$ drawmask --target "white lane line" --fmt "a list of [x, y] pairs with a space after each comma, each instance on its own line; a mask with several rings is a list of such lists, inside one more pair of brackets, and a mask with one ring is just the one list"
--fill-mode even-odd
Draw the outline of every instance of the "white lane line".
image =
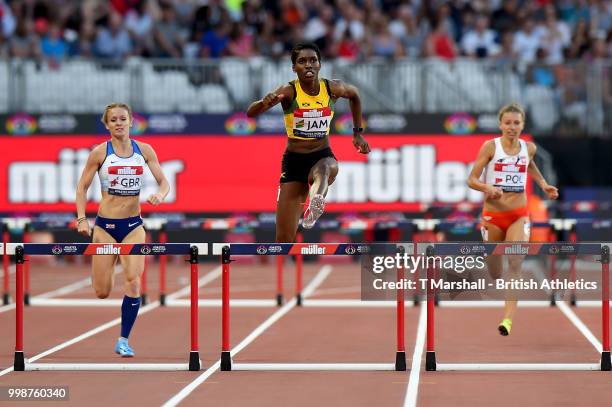
[[423, 351], [425, 343], [426, 331], [426, 325], [427, 317], [426, 313], [427, 307], [423, 305], [420, 309], [416, 341], [412, 359], [411, 369], [409, 379], [406, 395], [404, 403], [404, 407], [412, 407], [417, 405], [417, 399], [420, 376], [421, 363]]
[[[29, 364], [30, 363], [56, 352], [81, 341], [121, 323], [121, 318], [119, 317], [84, 333], [63, 343], [28, 359]], [[139, 315], [146, 313], [160, 306], [159, 300], [145, 306], [139, 310]], [[215, 280], [209, 276], [220, 275], [221, 270], [221, 266], [219, 266], [200, 279], [199, 282], [204, 280], [209, 281]], [[12, 366], [0, 372], [0, 377], [14, 370]], [[176, 294], [176, 292], [168, 296], [172, 296]], [[181, 290], [177, 291], [178, 292], [183, 291]]]
[[[234, 356], [255, 340], [260, 335], [283, 316], [296, 306], [296, 300], [294, 297], [280, 308], [246, 337], [243, 341], [230, 351], [230, 355]], [[171, 407], [176, 406], [188, 396], [201, 384], [220, 368], [220, 360], [217, 360], [212, 366], [185, 387], [179, 392], [163, 404], [162, 407]], [[330, 265], [325, 265], [303, 291], [304, 297], [311, 294], [323, 281], [328, 276], [332, 269]]]
[[601, 353], [603, 348], [601, 342], [597, 338], [591, 331], [583, 322], [570, 308], [565, 302], [557, 301], [556, 304], [559, 309], [574, 325], [583, 335], [595, 348], [597, 352]]

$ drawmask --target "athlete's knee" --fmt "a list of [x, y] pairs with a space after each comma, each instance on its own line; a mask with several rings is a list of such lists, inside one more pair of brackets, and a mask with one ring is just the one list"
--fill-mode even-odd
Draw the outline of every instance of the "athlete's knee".
[[96, 293], [97, 298], [101, 299], [105, 299], [106, 298], [110, 295], [110, 291], [111, 291], [110, 287], [94, 287], [95, 295]]
[[509, 268], [511, 272], [521, 271], [520, 270], [523, 261], [523, 257], [521, 256], [509, 256], [508, 263]]

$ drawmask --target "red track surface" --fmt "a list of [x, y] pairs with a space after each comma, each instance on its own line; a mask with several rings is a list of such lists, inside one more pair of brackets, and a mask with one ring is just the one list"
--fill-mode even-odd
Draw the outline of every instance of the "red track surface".
[[[436, 312], [436, 350], [439, 363], [470, 362], [530, 363], [547, 362], [597, 363], [600, 355], [558, 308], [520, 308], [510, 337], [500, 337], [496, 330], [502, 309], [466, 308], [462, 309], [438, 308]], [[234, 362], [356, 363], [361, 362], [393, 363], [395, 359], [395, 308], [327, 308], [293, 308], [234, 357]], [[249, 405], [402, 406], [406, 395], [411, 372], [225, 372], [215, 371], [180, 403], [188, 406]], [[542, 406], [607, 405], [612, 387], [612, 372], [424, 372], [424, 356], [418, 386], [418, 406], [535, 405]], [[0, 386], [24, 385], [69, 386], [70, 400], [55, 405], [107, 405], [119, 404], [162, 405], [178, 393], [219, 359], [221, 345], [221, 308], [202, 307], [200, 311], [200, 357], [203, 363], [202, 372], [11, 372], [0, 376]], [[39, 307], [25, 308], [25, 356], [31, 357], [119, 317], [119, 307]], [[137, 353], [134, 363], [187, 363], [189, 347], [189, 308], [159, 307], [139, 316], [130, 340]], [[275, 261], [262, 265], [249, 260], [231, 263], [232, 298], [273, 299], [275, 295]], [[74, 363], [127, 362], [114, 355], [113, 348], [119, 329], [117, 325], [43, 358], [39, 362]], [[89, 277], [87, 264], [60, 265], [33, 263], [31, 267], [33, 297]], [[359, 299], [359, 265], [332, 264], [333, 271], [309, 298], [319, 299]], [[278, 309], [233, 307], [231, 311], [231, 348], [235, 346]], [[14, 343], [14, 309], [3, 312], [0, 307], [0, 370], [12, 366]], [[168, 265], [168, 295], [188, 285], [189, 265], [175, 260]], [[408, 308], [406, 312], [406, 349], [409, 369], [414, 351], [420, 308]], [[575, 309], [576, 314], [600, 340], [601, 318], [599, 308]], [[200, 299], [220, 299], [221, 278], [217, 278], [199, 289]], [[286, 262], [285, 299], [291, 298], [295, 288], [294, 263]], [[158, 283], [157, 264], [152, 262], [148, 278], [149, 300], [156, 300]], [[95, 298], [91, 288], [86, 284], [81, 288], [60, 298]], [[321, 264], [304, 263], [304, 287], [321, 268]], [[200, 265], [200, 277], [210, 273], [218, 264], [204, 263]], [[121, 298], [121, 275], [117, 275], [112, 298]]]

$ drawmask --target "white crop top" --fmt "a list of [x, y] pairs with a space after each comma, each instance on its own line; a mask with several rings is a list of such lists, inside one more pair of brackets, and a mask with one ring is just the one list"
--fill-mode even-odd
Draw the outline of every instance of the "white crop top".
[[527, 180], [527, 170], [529, 163], [529, 156], [526, 142], [519, 139], [520, 147], [520, 151], [515, 155], [510, 155], [506, 154], [502, 146], [500, 137], [494, 139], [495, 143], [495, 153], [493, 158], [487, 165], [484, 172], [486, 184], [501, 188], [505, 192], [515, 192], [520, 193], [525, 191]]
[[135, 141], [131, 140], [133, 150], [133, 154], [129, 157], [121, 157], [115, 154], [112, 144], [109, 140], [106, 146], [106, 157], [99, 169], [98, 173], [100, 180], [102, 191], [107, 192], [112, 195], [127, 196], [135, 196], [139, 195], [143, 182], [144, 167], [146, 163], [145, 159]]

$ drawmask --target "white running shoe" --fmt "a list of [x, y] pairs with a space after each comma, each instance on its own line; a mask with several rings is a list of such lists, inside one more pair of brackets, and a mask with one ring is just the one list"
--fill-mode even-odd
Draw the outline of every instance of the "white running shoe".
[[325, 197], [321, 194], [315, 194], [311, 199], [308, 207], [303, 216], [302, 226], [306, 229], [311, 229], [314, 225], [320, 216], [323, 214], [325, 205]]

